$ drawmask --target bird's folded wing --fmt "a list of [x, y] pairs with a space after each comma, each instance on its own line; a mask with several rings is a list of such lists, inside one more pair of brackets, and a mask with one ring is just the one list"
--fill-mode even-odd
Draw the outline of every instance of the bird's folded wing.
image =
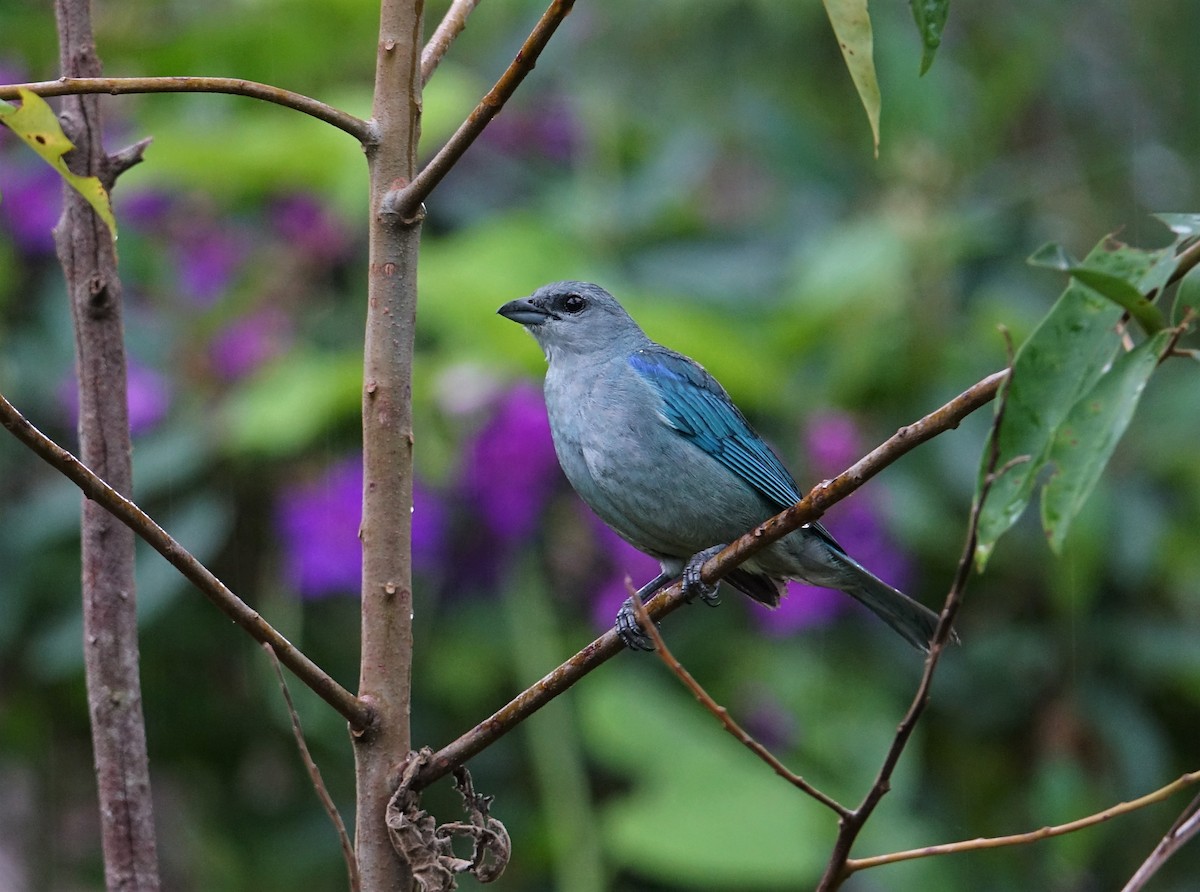
[[667, 425], [702, 449], [781, 508], [788, 507], [802, 499], [796, 483], [778, 458], [752, 428], [721, 386], [703, 367], [681, 355], [663, 348], [645, 348], [632, 354], [628, 362], [661, 398], [660, 416]]

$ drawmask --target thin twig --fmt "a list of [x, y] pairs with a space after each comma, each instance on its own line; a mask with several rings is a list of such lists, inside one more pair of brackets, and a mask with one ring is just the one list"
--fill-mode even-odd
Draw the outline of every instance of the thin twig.
[[654, 641], [656, 654], [709, 712], [713, 714], [727, 731], [768, 765], [781, 777], [836, 813], [843, 818], [850, 814], [850, 810], [790, 770], [762, 744], [745, 731], [732, 717], [726, 708], [717, 703], [668, 649], [659, 630], [649, 615], [644, 604], [627, 577], [626, 584], [630, 593], [633, 610], [641, 629]]
[[[845, 869], [847, 874], [870, 868], [926, 857], [975, 851], [1031, 843], [1088, 828], [1164, 800], [1185, 788], [1200, 782], [1200, 770], [1184, 775], [1158, 790], [1134, 800], [1117, 804], [1092, 815], [1064, 824], [1044, 827], [1028, 832], [997, 837], [980, 838], [930, 846], [869, 857], [846, 860]], [[1127, 886], [1123, 892], [1131, 892], [1139, 887]]]
[[889, 790], [892, 776], [902, 754], [929, 700], [933, 676], [943, 650], [952, 633], [953, 624], [969, 578], [977, 545], [979, 519], [989, 491], [995, 480], [1008, 466], [998, 471], [999, 452], [997, 432], [1004, 416], [1005, 403], [1002, 399], [993, 419], [987, 470], [970, 515], [966, 540], [932, 640], [919, 685], [907, 712], [899, 725], [875, 779], [859, 806], [841, 819], [836, 840], [824, 873], [817, 887], [817, 892], [829, 892], [838, 888], [849, 874], [847, 867], [850, 850], [866, 822]]
[[86, 496], [109, 512], [155, 549], [225, 614], [260, 643], [270, 644], [284, 664], [304, 683], [348, 720], [354, 729], [364, 729], [373, 725], [374, 711], [322, 670], [229, 589], [189, 552], [133, 502], [121, 495], [84, 465], [72, 454], [39, 431], [0, 394], [0, 424], [41, 458], [73, 482]]
[[180, 77], [66, 78], [50, 81], [0, 86], [0, 99], [18, 99], [18, 90], [22, 88], [44, 97], [96, 93], [119, 94], [170, 93], [178, 92], [197, 93], [206, 92], [245, 96], [288, 107], [335, 126], [365, 144], [374, 142], [374, 131], [371, 123], [308, 96], [270, 85], [236, 78], [178, 76]]
[[304, 765], [318, 797], [333, 824], [339, 840], [348, 875], [350, 892], [358, 892], [361, 888], [355, 853], [344, 823], [323, 781], [320, 771], [308, 749], [299, 717], [288, 688], [279, 658], [270, 644], [264, 642], [262, 646], [271, 659], [290, 718], [293, 734]]
[[423, 85], [427, 84], [430, 78], [454, 40], [465, 28], [467, 18], [481, 0], [452, 0], [451, 4], [435, 31], [425, 46], [421, 56], [421, 76]]
[[408, 185], [392, 193], [386, 203], [385, 210], [403, 220], [411, 219], [417, 214], [423, 202], [501, 109], [519, 85], [534, 67], [538, 57], [558, 27], [574, 5], [574, 0], [553, 0], [504, 73], [446, 143]]
[[1189, 272], [1200, 263], [1200, 240], [1196, 240], [1176, 256], [1176, 266], [1166, 284], [1171, 285], [1181, 280]]
[[[948, 403], [913, 424], [906, 426], [838, 477], [812, 488], [803, 500], [742, 537], [704, 564], [701, 579], [711, 584], [760, 549], [819, 516], [833, 504], [851, 494], [872, 477], [912, 449], [939, 434], [957, 427], [964, 418], [993, 399], [1007, 375], [1006, 369], [986, 377]], [[434, 754], [422, 768], [414, 787], [422, 788], [445, 776], [452, 768], [467, 761], [624, 648], [611, 629], [528, 688], [501, 709]], [[658, 620], [687, 603], [678, 581], [658, 593], [646, 607], [651, 617]]]
[[[1121, 892], [1140, 892], [1149, 880], [1175, 852], [1200, 831], [1200, 795], [1197, 795], [1175, 821], [1159, 843], [1123, 888]], [[1191, 775], [1185, 775], [1181, 780], [1192, 778], [1193, 782], [1200, 777], [1200, 772], [1196, 772]]]

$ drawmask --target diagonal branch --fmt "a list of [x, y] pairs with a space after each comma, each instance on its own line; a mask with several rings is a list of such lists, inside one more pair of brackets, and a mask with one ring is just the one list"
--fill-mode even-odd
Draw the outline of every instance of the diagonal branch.
[[118, 78], [96, 77], [66, 77], [52, 81], [0, 86], [0, 99], [18, 98], [18, 89], [23, 88], [43, 97], [102, 93], [115, 95], [128, 94], [185, 92], [190, 93], [219, 93], [249, 97], [288, 107], [330, 124], [353, 136], [361, 143], [368, 144], [374, 142], [375, 134], [371, 123], [308, 96], [270, 85], [242, 79], [225, 77], [136, 77]]
[[[838, 477], [815, 486], [803, 500], [736, 541], [706, 563], [702, 569], [702, 580], [711, 584], [753, 554], [807, 522], [816, 520], [833, 504], [842, 499], [910, 450], [939, 434], [956, 427], [964, 418], [993, 399], [1008, 373], [1004, 369], [985, 378], [949, 402], [910, 426], [906, 426]], [[609, 630], [482, 722], [433, 755], [421, 770], [414, 788], [422, 788], [445, 776], [456, 766], [464, 763], [623, 649], [614, 631]], [[647, 608], [652, 619], [660, 619], [686, 603], [678, 581], [654, 596]]]
[[134, 503], [117, 492], [70, 453], [42, 433], [20, 414], [7, 399], [0, 395], [0, 424], [41, 458], [66, 476], [91, 500], [110, 513], [155, 549], [225, 614], [260, 643], [270, 645], [279, 658], [299, 679], [348, 720], [353, 728], [361, 730], [371, 726], [374, 719], [373, 710], [344, 688], [299, 650], [229, 589], [189, 552]]
[[423, 85], [427, 83], [445, 55], [450, 45], [465, 28], [467, 18], [481, 0], [452, 0], [451, 4], [435, 31], [425, 46], [421, 56], [421, 77]]
[[[1177, 851], [1200, 831], [1200, 794], [1189, 804], [1174, 822], [1162, 839], [1120, 892], [1140, 892], [1149, 880]], [[1163, 798], [1185, 783], [1200, 781], [1200, 770], [1182, 777], [1173, 784], [1166, 787], [1151, 796], [1163, 793]]]
[[501, 109], [519, 85], [534, 67], [538, 57], [574, 4], [574, 0], [553, 0], [502, 76], [442, 148], [408, 185], [390, 194], [387, 203], [388, 211], [403, 220], [413, 219], [423, 202]]
[[[1172, 782], [1142, 797], [1115, 805], [1096, 813], [1061, 825], [1047, 826], [1031, 831], [1003, 836], [980, 838], [930, 846], [875, 856], [847, 860], [845, 868], [847, 874], [870, 868], [926, 857], [976, 851], [1032, 843], [1088, 828], [1165, 800], [1181, 790], [1200, 782], [1200, 770], [1183, 775]], [[1141, 886], [1126, 886], [1122, 892], [1133, 892]]]
[[271, 645], [264, 643], [262, 647], [271, 659], [291, 723], [294, 739], [305, 767], [318, 798], [331, 821], [338, 837], [347, 871], [349, 889], [353, 892], [361, 892], [361, 885], [355, 852], [343, 821], [307, 745], [302, 726], [285, 678], [280, 661]]
[[929, 700], [933, 676], [942, 653], [951, 636], [954, 621], [969, 578], [977, 545], [979, 518], [988, 494], [994, 482], [1009, 466], [998, 469], [999, 453], [997, 431], [1003, 419], [1005, 403], [1002, 397], [992, 423], [992, 435], [986, 475], [971, 510], [965, 543], [931, 643], [920, 682], [909, 708], [899, 725], [876, 778], [859, 806], [840, 820], [838, 832], [826, 869], [817, 887], [817, 892], [830, 892], [837, 889], [849, 874], [847, 863], [850, 851], [863, 827], [890, 788], [891, 778], [902, 754]]
[[730, 715], [727, 709], [718, 704], [715, 700], [668, 649], [656, 624], [651, 620], [643, 602], [627, 578], [626, 584], [631, 596], [632, 607], [641, 629], [654, 643], [657, 655], [708, 711], [713, 714], [726, 730], [768, 765], [781, 777], [843, 818], [850, 814], [850, 810], [789, 769], [766, 747], [741, 727]]

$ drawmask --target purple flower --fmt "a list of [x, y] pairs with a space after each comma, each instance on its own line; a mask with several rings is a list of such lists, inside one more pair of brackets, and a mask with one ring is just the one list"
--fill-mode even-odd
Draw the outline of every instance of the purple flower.
[[828, 625], [849, 605], [844, 594], [834, 590], [791, 581], [787, 585], [787, 592], [776, 610], [755, 609], [753, 613], [756, 622], [764, 632], [773, 636], [785, 637], [806, 629]]
[[569, 106], [560, 100], [552, 100], [540, 108], [508, 110], [494, 120], [484, 133], [484, 139], [502, 152], [533, 155], [558, 163], [568, 162], [576, 150], [579, 142], [578, 122]]
[[780, 752], [795, 745], [800, 729], [795, 715], [781, 703], [779, 699], [768, 686], [756, 684], [749, 690], [743, 693], [739, 711], [743, 713], [746, 728], [753, 737], [773, 752]]
[[209, 348], [212, 364], [220, 376], [228, 380], [235, 380], [252, 372], [268, 360], [280, 354], [288, 345], [291, 339], [290, 323], [286, 314], [278, 308], [266, 307], [236, 320], [215, 336]]
[[[29, 160], [18, 164], [0, 163], [0, 221], [20, 250], [31, 255], [48, 255], [54, 252], [53, 229], [61, 213], [62, 191], [62, 179], [50, 166], [34, 158], [31, 152]], [[8, 153], [30, 151], [22, 147], [18, 147]]]
[[[875, 575], [902, 590], [912, 581], [911, 561], [894, 543], [883, 526], [877, 506], [878, 489], [859, 491], [837, 505], [823, 522], [847, 552]], [[808, 628], [827, 624], [853, 603], [847, 596], [834, 590], [792, 582], [780, 607], [774, 611], [756, 611], [754, 615], [759, 624], [768, 634], [784, 636]], [[829, 413], [813, 418], [807, 426], [804, 437], [813, 469], [820, 477], [838, 474], [863, 454], [862, 439], [852, 417], [843, 414]]]
[[862, 439], [855, 422], [847, 413], [828, 412], [813, 417], [806, 425], [803, 440], [812, 465], [813, 473], [822, 477], [832, 477], [845, 469], [862, 455]]
[[466, 446], [456, 497], [464, 512], [449, 589], [480, 590], [494, 587], [509, 558], [536, 530], [544, 510], [562, 478], [553, 447], [546, 410], [539, 391], [526, 381], [500, 394], [490, 416]]
[[588, 509], [580, 509], [587, 511], [590, 526], [605, 557], [609, 572], [592, 597], [592, 618], [597, 628], [609, 627], [629, 594], [627, 578], [635, 590], [655, 577], [661, 569], [657, 560], [639, 551], [622, 539]]
[[214, 227], [198, 228], [181, 236], [177, 241], [174, 249], [179, 284], [184, 295], [195, 303], [206, 307], [214, 304], [227, 292], [245, 257], [246, 247], [244, 240], [231, 231]]
[[[130, 432], [135, 435], [151, 431], [165, 416], [170, 406], [170, 389], [165, 379], [158, 373], [129, 357], [126, 376], [127, 402]], [[73, 428], [78, 425], [80, 407], [78, 384], [74, 372], [59, 387], [59, 400]]]
[[445, 504], [437, 494], [418, 480], [413, 480], [413, 507], [411, 535], [413, 569], [416, 573], [434, 574], [444, 568], [447, 554], [447, 512]]
[[312, 196], [304, 194], [295, 194], [277, 200], [270, 209], [270, 218], [278, 235], [298, 253], [308, 259], [324, 262], [334, 262], [345, 258], [349, 252], [350, 240], [343, 225]]
[[[280, 494], [276, 508], [276, 521], [283, 547], [283, 575], [288, 584], [303, 598], [316, 599], [341, 594], [357, 594], [360, 588], [362, 561], [359, 532], [363, 489], [362, 457], [356, 455], [333, 463], [316, 479], [286, 487]], [[414, 499], [412, 537], [414, 570], [423, 571], [435, 568], [440, 564], [444, 545], [444, 508], [434, 494], [419, 483], [414, 483]]]
[[502, 551], [532, 533], [551, 494], [561, 479], [544, 403], [538, 389], [522, 382], [503, 395], [491, 417], [467, 448], [461, 490], [467, 502], [478, 516], [487, 538], [498, 543]]
[[138, 230], [150, 232], [160, 231], [167, 223], [169, 216], [175, 204], [175, 197], [165, 191], [152, 189], [140, 191], [129, 195], [117, 191], [116, 208], [119, 223], [123, 226], [127, 224]]

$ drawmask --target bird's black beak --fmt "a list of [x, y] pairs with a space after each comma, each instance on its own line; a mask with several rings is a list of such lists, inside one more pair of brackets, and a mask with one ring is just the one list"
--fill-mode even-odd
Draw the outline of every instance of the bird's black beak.
[[551, 317], [551, 313], [532, 298], [521, 298], [507, 303], [498, 309], [497, 313], [513, 321], [526, 326], [541, 324]]

